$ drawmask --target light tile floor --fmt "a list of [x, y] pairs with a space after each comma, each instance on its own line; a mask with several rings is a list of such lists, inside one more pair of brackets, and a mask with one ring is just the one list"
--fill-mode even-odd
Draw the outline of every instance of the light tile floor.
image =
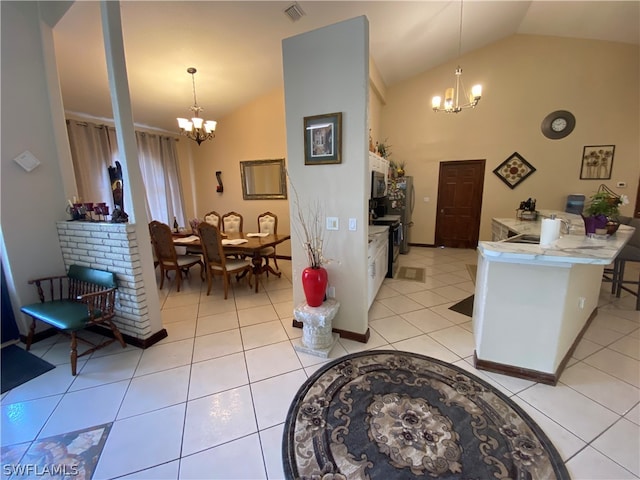
[[[37, 439], [111, 422], [112, 428], [96, 467], [93, 479], [282, 479], [281, 448], [283, 425], [293, 395], [308, 376], [326, 361], [294, 350], [292, 340], [301, 336], [301, 330], [292, 327], [291, 262], [279, 260], [283, 277], [262, 279], [258, 295], [241, 283], [235, 285], [229, 300], [222, 300], [220, 280], [208, 298], [205, 286], [193, 275], [180, 293], [167, 288], [161, 291], [162, 317], [169, 336], [149, 349], [121, 348], [116, 344], [79, 361], [79, 376], [70, 376], [67, 339], [56, 337], [37, 343], [31, 351], [59, 367], [1, 396], [1, 446], [21, 444], [24, 450]], [[472, 365], [473, 345], [471, 319], [447, 308], [475, 291], [465, 265], [477, 263], [474, 250], [414, 248], [400, 259], [403, 265], [426, 268], [426, 282], [386, 279], [369, 313], [371, 336], [367, 344], [341, 339], [332, 351], [331, 358], [362, 350], [380, 348], [413, 351], [459, 365], [495, 385], [527, 411], [554, 442], [574, 479], [640, 479], [640, 312], [633, 310], [635, 298], [625, 293], [619, 300], [607, 293], [611, 284], [602, 284], [599, 313], [555, 387], [476, 370]], [[637, 270], [629, 268], [629, 275], [637, 275]]]

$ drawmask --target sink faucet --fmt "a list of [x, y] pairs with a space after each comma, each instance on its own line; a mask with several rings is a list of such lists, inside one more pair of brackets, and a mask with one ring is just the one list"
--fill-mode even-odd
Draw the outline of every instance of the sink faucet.
[[565, 227], [566, 232], [563, 233], [568, 234], [570, 234], [571, 226], [571, 221], [566, 219], [560, 218], [561, 225], [560, 229], [560, 233], [562, 233], [563, 227]]

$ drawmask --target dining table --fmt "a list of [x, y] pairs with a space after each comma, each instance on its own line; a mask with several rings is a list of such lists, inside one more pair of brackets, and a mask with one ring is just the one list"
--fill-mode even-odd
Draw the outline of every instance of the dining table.
[[[240, 253], [252, 257], [252, 271], [256, 279], [255, 292], [258, 293], [258, 276], [268, 272], [278, 277], [283, 274], [273, 269], [272, 266], [263, 261], [263, 257], [260, 252], [266, 248], [275, 246], [290, 239], [290, 234], [275, 234], [257, 233], [229, 232], [222, 234], [222, 240], [223, 250], [227, 250], [231, 253], [236, 254]], [[174, 245], [179, 246], [186, 247], [190, 250], [194, 250], [201, 249], [200, 239], [196, 234], [178, 233], [174, 233], [173, 237]]]

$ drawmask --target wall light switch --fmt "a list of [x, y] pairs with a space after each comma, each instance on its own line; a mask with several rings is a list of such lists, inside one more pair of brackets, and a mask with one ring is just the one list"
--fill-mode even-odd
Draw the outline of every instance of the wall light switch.
[[350, 231], [356, 231], [357, 229], [357, 219], [355, 218], [349, 218], [349, 225], [348, 227]]
[[626, 188], [626, 182], [617, 182], [616, 186], [619, 188]]
[[329, 230], [339, 230], [339, 221], [338, 217], [326, 217], [326, 229]]
[[423, 197], [423, 201], [426, 203], [428, 203], [430, 200], [430, 198], [428, 197]]

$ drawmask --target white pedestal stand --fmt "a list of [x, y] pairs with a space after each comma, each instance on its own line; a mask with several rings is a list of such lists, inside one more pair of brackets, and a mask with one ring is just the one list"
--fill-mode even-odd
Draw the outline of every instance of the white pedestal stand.
[[323, 304], [318, 307], [310, 307], [305, 301], [294, 309], [294, 318], [303, 323], [303, 335], [301, 340], [297, 339], [294, 343], [294, 348], [298, 351], [326, 358], [328, 357], [339, 336], [338, 334], [332, 332], [332, 320], [338, 312], [340, 305], [335, 299], [328, 299]]

